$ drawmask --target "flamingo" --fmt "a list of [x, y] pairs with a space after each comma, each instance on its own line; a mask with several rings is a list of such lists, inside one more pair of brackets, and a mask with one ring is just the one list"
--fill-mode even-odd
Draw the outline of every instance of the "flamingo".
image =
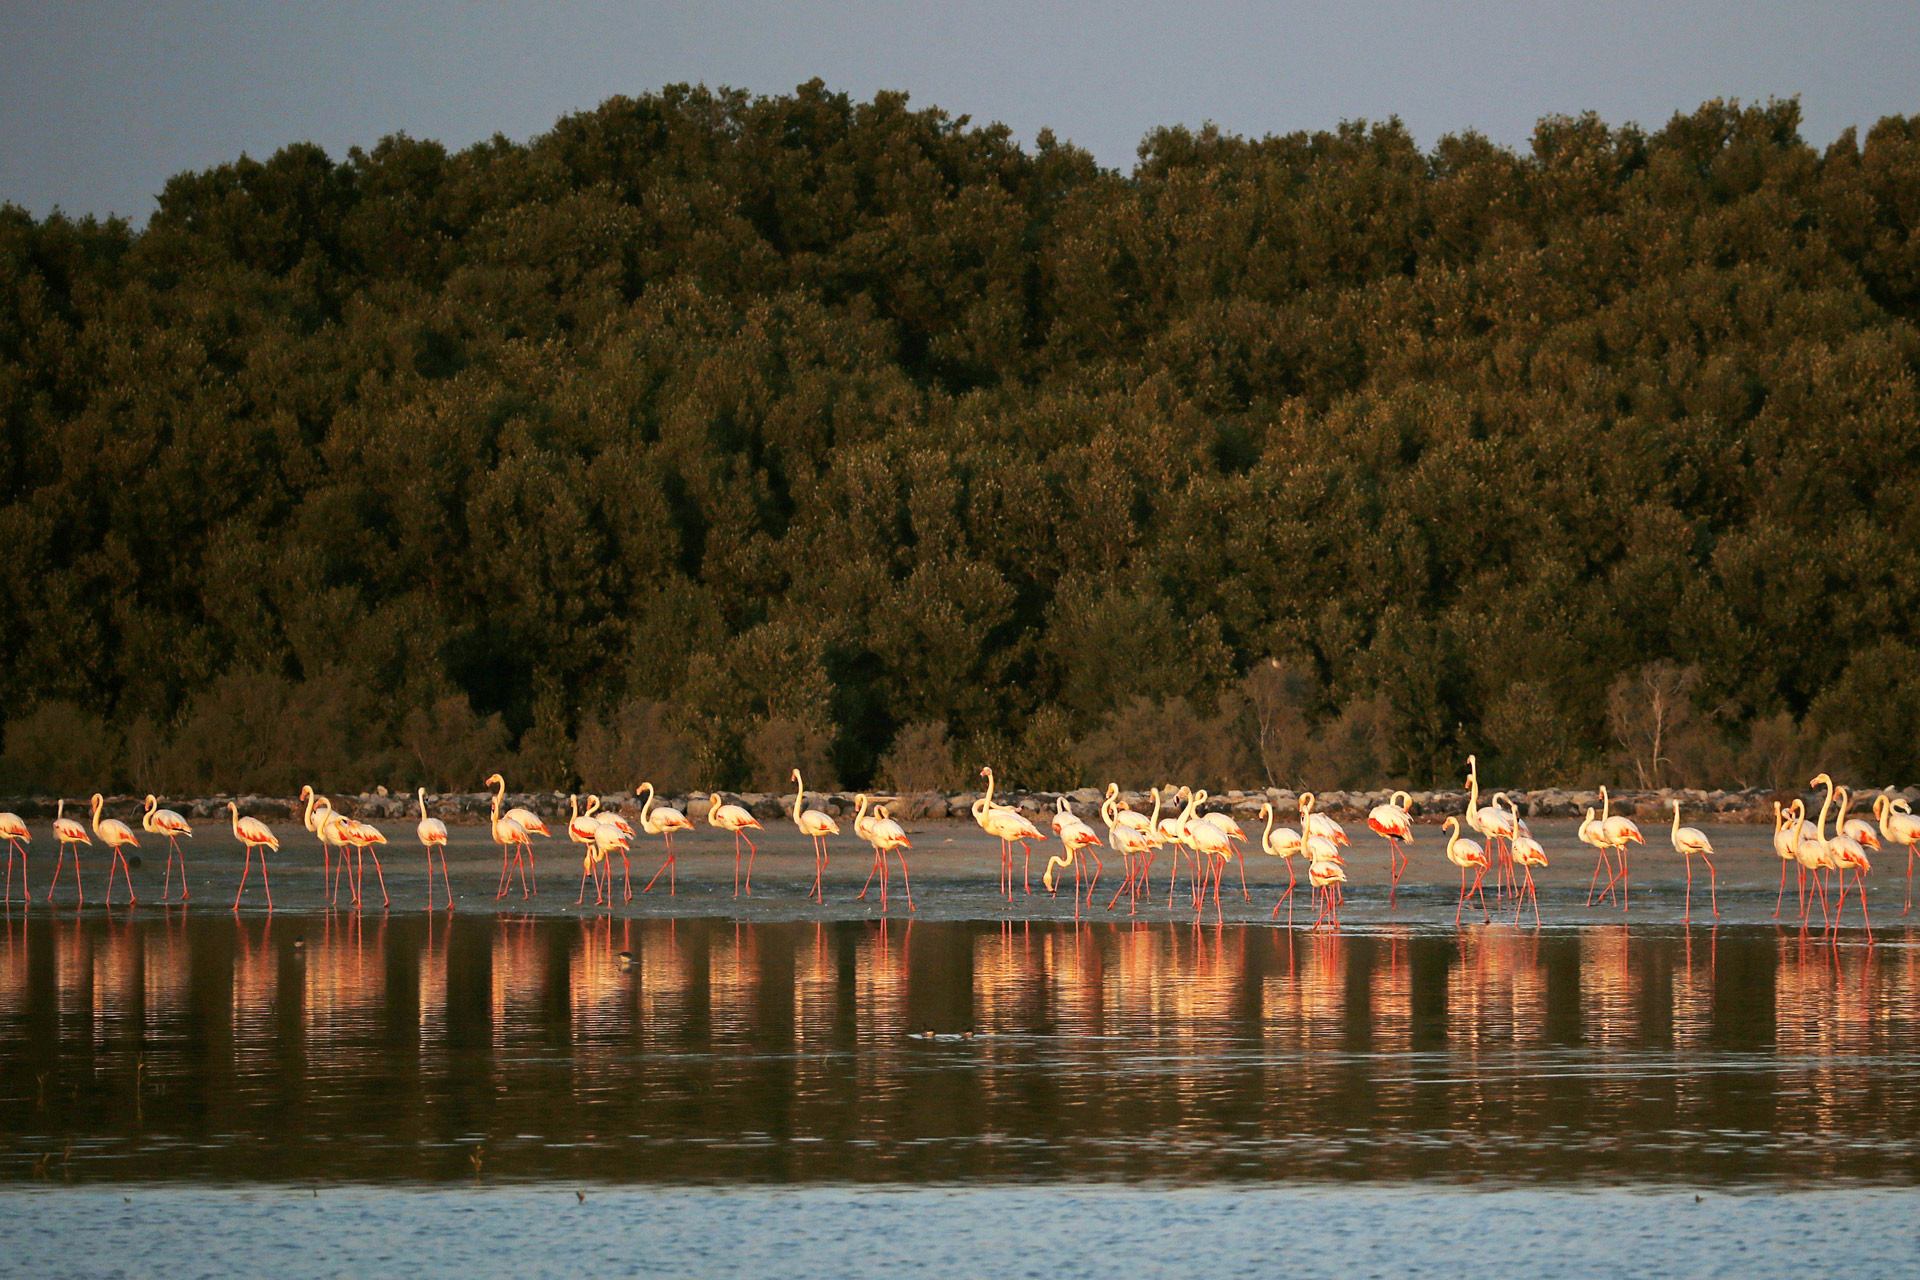
[[[1528, 834], [1520, 834], [1522, 824], [1515, 808], [1511, 815], [1515, 833], [1508, 842], [1513, 864], [1522, 868], [1523, 881], [1516, 893], [1515, 924], [1529, 897], [1531, 897], [1536, 918], [1536, 929], [1540, 928], [1537, 888], [1530, 873], [1535, 867], [1546, 868], [1549, 864], [1543, 846]], [[1509, 806], [1513, 805], [1512, 799], [1503, 794], [1500, 798], [1506, 799]]]
[[1176, 808], [1167, 817], [1156, 819], [1156, 829], [1160, 843], [1172, 846], [1168, 905], [1171, 906], [1182, 850], [1187, 849], [1191, 857], [1191, 851], [1185, 828], [1190, 818], [1188, 811], [1180, 806], [1181, 802], [1191, 798], [1192, 793], [1189, 787], [1183, 785], [1171, 794]]
[[583, 847], [592, 847], [596, 842], [599, 824], [597, 819], [590, 815], [582, 815], [579, 810], [579, 798], [576, 794], [569, 797], [570, 812], [567, 830], [570, 841]]
[[[493, 812], [496, 818], [510, 823], [517, 834], [516, 841], [521, 852], [515, 857], [525, 856], [522, 866], [523, 900], [530, 893], [537, 893], [537, 877], [530, 837], [530, 831], [519, 815], [524, 814], [536, 824], [543, 835], [547, 833], [547, 829], [537, 816], [522, 807], [508, 808], [502, 816], [501, 809], [505, 802], [506, 785], [502, 774], [496, 773], [488, 777], [485, 786], [498, 789], [493, 799]], [[505, 895], [507, 875], [503, 859], [503, 878], [497, 898]]]
[[1456, 927], [1459, 923], [1460, 912], [1470, 892], [1466, 880], [1466, 872], [1471, 868], [1475, 873], [1472, 890], [1480, 893], [1483, 909], [1483, 916], [1488, 918], [1482, 885], [1482, 879], [1490, 864], [1487, 855], [1477, 842], [1459, 837], [1460, 822], [1458, 818], [1449, 816], [1442, 825], [1449, 831], [1444, 854], [1446, 859], [1461, 869], [1461, 893], [1456, 909]]
[[1031, 894], [1030, 879], [1031, 841], [1044, 841], [1044, 836], [1026, 818], [1013, 808], [995, 805], [992, 800], [995, 782], [991, 767], [983, 766], [979, 774], [987, 779], [986, 794], [971, 807], [976, 824], [1001, 841], [1004, 891], [1006, 898], [1011, 902], [1011, 847], [1014, 842], [1020, 843], [1023, 850], [1023, 890]]
[[110, 908], [114, 869], [117, 867], [124, 874], [129, 891], [130, 906], [137, 904], [124, 851], [127, 846], [138, 847], [139, 841], [132, 829], [118, 819], [100, 817], [105, 798], [99, 792], [92, 797], [93, 830], [112, 851], [113, 860], [110, 865], [107, 904]]
[[[1120, 803], [1118, 783], [1110, 783], [1099, 813], [1108, 830], [1108, 846], [1122, 855], [1128, 873], [1108, 904], [1111, 911], [1122, 893], [1130, 895], [1130, 915], [1136, 913], [1139, 887], [1142, 883], [1150, 884], [1149, 875], [1154, 852], [1160, 842], [1157, 826], [1161, 804], [1159, 787], [1149, 791], [1154, 803], [1152, 816], [1140, 814]], [[1140, 860], [1142, 853], [1145, 857], [1144, 864]]]
[[1409, 807], [1411, 800], [1407, 791], [1394, 791], [1387, 803], [1375, 807], [1368, 813], [1367, 824], [1371, 830], [1388, 841], [1390, 849], [1390, 909], [1394, 908], [1398, 882], [1408, 864], [1399, 848], [1399, 841], [1413, 842]]
[[1838, 872], [1840, 889], [1830, 930], [1837, 931], [1844, 906], [1847, 870], [1853, 870], [1860, 892], [1861, 909], [1870, 945], [1872, 940], [1870, 920], [1867, 916], [1864, 875], [1871, 867], [1863, 846], [1847, 832], [1848, 824], [1847, 813], [1853, 798], [1847, 788], [1840, 788], [1838, 793], [1841, 803], [1835, 836], [1827, 842], [1828, 863]]
[[1783, 902], [1784, 886], [1788, 865], [1796, 863], [1796, 852], [1804, 819], [1804, 802], [1796, 798], [1784, 809], [1777, 800], [1773, 803], [1774, 815], [1773, 847], [1781, 863], [1781, 877], [1773, 919], [1778, 919]]
[[[1618, 861], [1618, 870], [1623, 912], [1630, 906], [1630, 872], [1627, 860], [1626, 845], [1630, 842], [1644, 844], [1644, 840], [1638, 827], [1632, 820], [1620, 815], [1611, 815], [1603, 820], [1604, 833], [1610, 846], [1614, 848]], [[1606, 798], [1606, 789], [1602, 787], [1603, 802]]]
[[857, 838], [869, 844], [873, 857], [868, 878], [856, 900], [865, 900], [876, 874], [886, 881], [886, 865], [880, 850], [873, 837], [873, 825], [877, 818], [877, 811], [870, 816], [867, 811], [871, 801], [866, 793], [856, 795], [856, 808], [852, 821], [853, 832]]
[[596, 905], [612, 905], [610, 862], [610, 854], [618, 851], [626, 862], [631, 843], [630, 838], [611, 822], [593, 817], [593, 839], [587, 843], [587, 851], [582, 861], [582, 883], [575, 905], [580, 905], [584, 898], [584, 886], [589, 873], [593, 874], [596, 891]]
[[[1246, 834], [1237, 821], [1228, 814], [1215, 811], [1200, 815], [1200, 820], [1216, 827], [1229, 838], [1237, 855], [1238, 845], [1246, 841]], [[1244, 862], [1241, 862], [1240, 871], [1243, 887], [1243, 900], [1250, 902], [1251, 897], [1244, 878]]]
[[[1826, 820], [1837, 790], [1829, 775], [1823, 772], [1810, 781], [1809, 787], [1825, 786], [1827, 790], [1817, 821], [1809, 835], [1803, 823], [1796, 849], [1796, 857], [1802, 867], [1802, 880], [1806, 880], [1806, 872], [1811, 871], [1815, 891], [1821, 902], [1824, 925], [1829, 923], [1824, 874], [1832, 868], [1827, 846]], [[1811, 899], [1803, 890], [1801, 916], [1804, 928], [1810, 911]]]
[[1899, 802], [1889, 790], [1875, 798], [1873, 811], [1880, 823], [1881, 833], [1889, 843], [1904, 845], [1908, 854], [1905, 902], [1902, 916], [1911, 910], [1911, 882], [1915, 845], [1920, 842], [1920, 820], [1905, 812], [1900, 811], [1895, 807]]
[[915, 910], [911, 895], [910, 879], [904, 851], [912, 846], [907, 833], [900, 823], [891, 818], [887, 806], [878, 806], [871, 828], [873, 841], [881, 860], [882, 874], [882, 910], [884, 915], [888, 908], [887, 883], [885, 855], [890, 850], [899, 859], [910, 912]]
[[1606, 791], [1602, 786], [1603, 806], [1601, 816], [1596, 818], [1593, 808], [1587, 807], [1585, 818], [1577, 829], [1577, 839], [1599, 850], [1594, 872], [1590, 880], [1588, 907], [1594, 904], [1599, 875], [1603, 869], [1608, 873], [1609, 883], [1606, 889], [1600, 891], [1600, 901], [1613, 892], [1614, 874], [1610, 853], [1611, 847], [1606, 838], [1605, 825], [1607, 814]]
[[[1324, 816], [1313, 812], [1316, 799], [1312, 793], [1303, 793], [1301, 799], [1302, 825], [1306, 833], [1302, 839], [1302, 851], [1308, 859], [1308, 879], [1317, 897], [1324, 896], [1330, 900], [1341, 896], [1340, 885], [1345, 884], [1344, 861], [1335, 842], [1329, 837], [1315, 831], [1314, 818]], [[1335, 865], [1343, 870], [1339, 877], [1330, 876], [1324, 870], [1317, 879], [1314, 873], [1316, 869]], [[1327, 905], [1323, 904], [1315, 922], [1315, 927], [1328, 914]], [[1332, 920], [1337, 926], [1337, 913]]]
[[141, 822], [143, 831], [165, 837], [170, 845], [162, 902], [168, 901], [172, 868], [175, 857], [179, 858], [183, 884], [181, 902], [191, 898], [187, 886], [184, 854], [177, 845], [177, 838], [181, 836], [192, 837], [193, 831], [187, 820], [174, 810], [157, 808], [157, 797], [150, 793], [145, 798], [145, 808]]
[[244, 845], [246, 857], [243, 866], [243, 874], [232, 908], [236, 913], [245, 888], [254, 850], [259, 848], [262, 865], [262, 876], [269, 912], [273, 909], [267, 866], [267, 850], [278, 851], [279, 841], [264, 823], [250, 816], [243, 818], [238, 814], [237, 803], [229, 801], [233, 834]]
[[486, 785], [491, 788], [497, 784], [501, 790], [492, 797], [490, 824], [492, 839], [501, 846], [503, 855], [502, 874], [495, 899], [504, 898], [510, 885], [511, 871], [509, 860], [510, 850], [512, 854], [511, 866], [520, 866], [524, 901], [530, 894], [526, 866], [522, 859], [530, 845], [528, 835], [515, 819], [501, 815], [501, 807], [505, 789], [502, 775], [495, 774], [488, 777]]
[[641, 828], [648, 834], [662, 836], [665, 842], [667, 856], [661, 867], [641, 892], [649, 892], [663, 870], [670, 876], [670, 897], [677, 894], [677, 858], [673, 846], [673, 837], [676, 832], [693, 830], [693, 824], [681, 810], [659, 803], [653, 784], [649, 781], [634, 790], [637, 797], [642, 789], [648, 793], [640, 814]]
[[[1157, 839], [1150, 825], [1127, 823], [1118, 820], [1123, 816], [1142, 817], [1129, 811], [1118, 811], [1109, 806], [1103, 806], [1102, 814], [1108, 828], [1108, 845], [1122, 855], [1129, 869], [1127, 878], [1110, 902], [1108, 910], [1112, 910], [1120, 893], [1125, 892], [1130, 895], [1130, 915], [1137, 913], [1138, 888], [1141, 883], [1151, 883], [1146, 880]], [[1156, 816], [1159, 803], [1157, 789], [1154, 794]]]
[[1270, 802], [1262, 805], [1262, 816], [1267, 824], [1262, 836], [1262, 848], [1270, 856], [1277, 856], [1284, 860], [1289, 873], [1289, 886], [1277, 901], [1271, 918], [1277, 920], [1280, 904], [1288, 904], [1290, 927], [1292, 923], [1292, 897], [1297, 880], [1291, 860], [1302, 851], [1303, 840], [1299, 832], [1287, 827], [1274, 828], [1275, 810]]
[[[1083, 850], [1098, 861], [1098, 855], [1093, 853], [1093, 849], [1102, 843], [1100, 837], [1082, 820], [1065, 807], [1065, 797], [1061, 797], [1059, 809], [1053, 826], [1064, 848], [1064, 856], [1050, 858], [1043, 872], [1043, 885], [1050, 894], [1055, 890], [1053, 873], [1056, 867], [1061, 868], [1071, 865], [1076, 872], [1075, 903], [1075, 920], [1080, 918], [1081, 896], [1081, 867], [1080, 856]], [[1090, 883], [1087, 888], [1087, 898], [1091, 901], [1092, 887]], [[1097, 871], [1093, 880], [1097, 884]]]
[[[1477, 772], [1477, 755], [1468, 755], [1470, 796], [1466, 814], [1467, 825], [1488, 841], [1488, 851], [1499, 858], [1502, 874], [1510, 872], [1510, 854], [1501, 850], [1500, 841], [1514, 833], [1507, 829], [1507, 816], [1497, 803], [1498, 797], [1486, 807], [1480, 806]], [[1497, 877], [1497, 896], [1504, 896], [1507, 886], [1503, 878]]]
[[90, 846], [91, 840], [84, 825], [76, 820], [64, 818], [64, 798], [58, 801], [56, 817], [53, 828], [60, 845], [60, 852], [56, 862], [56, 872], [50, 885], [46, 900], [50, 902], [68, 849], [72, 847], [75, 883], [78, 896], [77, 905], [84, 906], [84, 891], [81, 879], [80, 861], [78, 846], [84, 844]]
[[745, 888], [746, 895], [751, 897], [751, 874], [757, 847], [745, 831], [762, 829], [761, 823], [743, 806], [731, 803], [718, 803], [718, 797], [709, 795], [708, 826], [730, 832], [734, 835], [735, 855], [735, 897], [740, 896], [740, 843], [744, 839], [749, 849]]
[[[623, 899], [630, 902], [634, 896], [631, 888], [629, 851], [632, 843], [637, 837], [635, 830], [621, 814], [609, 810], [601, 813], [601, 798], [597, 795], [590, 795], [584, 816], [598, 823], [609, 824], [622, 839], [622, 843], [606, 845], [602, 855], [619, 851], [623, 861]], [[607, 864], [610, 894], [610, 860]]]
[[1317, 894], [1322, 895], [1321, 907], [1312, 928], [1317, 929], [1323, 919], [1337, 931], [1338, 887], [1345, 882], [1346, 876], [1342, 865], [1336, 861], [1316, 861], [1309, 864], [1308, 873], [1309, 882]]
[[351, 876], [353, 895], [353, 904], [357, 909], [361, 903], [361, 877], [364, 856], [371, 854], [376, 862], [376, 872], [383, 894], [383, 908], [390, 905], [390, 899], [384, 885], [384, 873], [376, 847], [388, 843], [383, 833], [373, 825], [355, 820], [348, 822], [346, 829], [347, 840], [356, 850]]
[[1670, 836], [1672, 847], [1686, 859], [1687, 877], [1686, 907], [1683, 912], [1683, 922], [1690, 922], [1691, 870], [1691, 857], [1696, 854], [1702, 856], [1708, 868], [1710, 877], [1710, 893], [1713, 915], [1717, 920], [1717, 878], [1711, 856], [1713, 849], [1708, 837], [1697, 828], [1680, 826], [1681, 803], [1677, 798], [1672, 800], [1673, 814]]
[[0, 812], [0, 839], [4, 839], [8, 846], [7, 876], [5, 902], [11, 903], [11, 878], [14, 853], [17, 847], [22, 867], [23, 883], [23, 902], [31, 902], [31, 892], [28, 877], [27, 848], [31, 839], [30, 831], [23, 819], [13, 812]]
[[299, 798], [305, 805], [303, 824], [308, 831], [314, 833], [321, 843], [323, 852], [323, 887], [326, 897], [330, 900], [334, 899], [333, 877], [331, 855], [332, 847], [322, 829], [320, 818], [316, 817], [316, 809], [323, 806], [330, 811], [332, 803], [319, 795], [311, 785], [303, 785]]
[[[1208, 797], [1204, 789], [1195, 792], [1189, 802], [1186, 828], [1189, 844], [1196, 856], [1196, 865], [1201, 868], [1199, 885], [1200, 895], [1199, 910], [1203, 916], [1207, 876], [1213, 877], [1217, 922], [1223, 922], [1220, 894], [1220, 883], [1226, 863], [1235, 858], [1237, 850], [1226, 830], [1212, 822], [1192, 817], [1194, 809]], [[1198, 861], [1203, 856], [1206, 862]]]
[[[1022, 881], [1030, 870], [1030, 848], [1027, 842], [1045, 839], [1036, 827], [1016, 810], [1005, 806], [997, 806], [992, 803], [994, 778], [990, 767], [983, 767], [980, 774], [988, 779], [986, 794], [971, 805], [972, 814], [977, 824], [1001, 841], [1002, 894], [1010, 903], [1012, 899], [1011, 882], [1011, 847], [1014, 842], [1019, 842], [1026, 854]], [[1026, 891], [1030, 893], [1030, 883], [1026, 883]]]
[[809, 895], [817, 902], [824, 903], [823, 877], [828, 863], [828, 855], [825, 840], [827, 836], [840, 834], [840, 828], [833, 818], [822, 810], [806, 808], [804, 783], [799, 768], [791, 770], [791, 778], [796, 784], [797, 789], [792, 811], [792, 819], [801, 832], [809, 836], [813, 843], [816, 861], [816, 879]]
[[315, 831], [323, 844], [323, 848], [337, 851], [332, 860], [333, 878], [328, 887], [327, 896], [329, 900], [337, 899], [337, 880], [347, 867], [347, 853], [353, 821], [334, 810], [331, 800], [322, 795], [314, 805], [312, 817]]
[[453, 909], [453, 899], [446, 869], [445, 850], [449, 838], [447, 828], [441, 820], [428, 816], [425, 802], [426, 794], [423, 786], [416, 791], [420, 817], [416, 830], [418, 840], [425, 847], [427, 862], [427, 878], [429, 890], [428, 910], [433, 911], [433, 893], [431, 875], [435, 848], [439, 850], [443, 881], [446, 890], [447, 910]]

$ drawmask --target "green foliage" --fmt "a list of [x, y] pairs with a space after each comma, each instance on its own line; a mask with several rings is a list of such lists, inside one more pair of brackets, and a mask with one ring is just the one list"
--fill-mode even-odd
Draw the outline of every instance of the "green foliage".
[[[678, 86], [569, 117], [524, 146], [498, 139], [458, 152], [400, 136], [336, 161], [310, 145], [173, 179], [146, 228], [0, 209], [0, 540], [0, 688], [8, 785], [48, 789], [472, 786], [499, 767], [519, 786], [774, 785], [801, 763], [812, 786], [939, 771], [933, 724], [962, 784], [989, 759], [1012, 787], [1096, 780], [1303, 784], [1449, 780], [1476, 750], [1492, 778], [1521, 785], [1611, 774], [1697, 782], [1774, 778], [1828, 747], [1879, 779], [1912, 777], [1920, 700], [1920, 119], [1889, 118], [1818, 153], [1799, 140], [1796, 103], [1708, 103], [1651, 134], [1585, 117], [1544, 119], [1524, 155], [1465, 134], [1422, 153], [1397, 121], [1259, 139], [1160, 129], [1125, 176], [1044, 134], [1034, 148], [887, 93], [859, 103], [812, 83], [777, 98]], [[1656, 751], [1632, 689], [1654, 665], [1692, 674]]]

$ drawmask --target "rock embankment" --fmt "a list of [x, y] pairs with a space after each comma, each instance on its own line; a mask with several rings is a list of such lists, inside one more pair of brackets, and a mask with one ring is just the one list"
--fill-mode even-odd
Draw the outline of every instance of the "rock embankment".
[[[1751, 789], [1737, 791], [1680, 789], [1610, 791], [1613, 812], [1641, 819], [1668, 819], [1674, 798], [1681, 800], [1683, 822], [1770, 823], [1774, 804], [1801, 798], [1816, 812], [1821, 793]], [[271, 822], [299, 821], [301, 802], [289, 797], [220, 795], [185, 801], [170, 797], [161, 802], [198, 822], [225, 822], [231, 801], [242, 814]], [[1549, 788], [1508, 792], [1526, 817], [1578, 817], [1602, 804], [1597, 790]], [[1279, 822], [1298, 817], [1298, 794], [1288, 789], [1227, 791], [1206, 801], [1204, 811], [1227, 813], [1243, 821], [1258, 820], [1262, 805], [1272, 802]], [[419, 811], [412, 795], [377, 793], [331, 797], [338, 811], [365, 821], [399, 823], [416, 819]], [[888, 801], [894, 816], [917, 821], [966, 818], [979, 793], [901, 796]], [[491, 792], [429, 795], [427, 813], [450, 824], [485, 825], [491, 810]], [[1386, 790], [1316, 792], [1316, 809], [1342, 820], [1359, 820], [1393, 794]], [[1416, 821], [1433, 824], [1466, 811], [1469, 793], [1458, 789], [1410, 791], [1411, 809]], [[1062, 792], [996, 792], [995, 802], [1019, 809], [1044, 830]], [[763, 823], [790, 818], [792, 794], [722, 793], [721, 799], [748, 807]], [[564, 792], [509, 793], [505, 804], [528, 808], [551, 822], [567, 819], [570, 799]], [[0, 808], [32, 821], [51, 821], [57, 802], [47, 797], [0, 797]], [[851, 818], [857, 803], [854, 793], [808, 793], [808, 804], [838, 818]], [[1103, 792], [1085, 788], [1065, 793], [1070, 808], [1086, 821], [1096, 821]], [[704, 824], [710, 794], [698, 791], [661, 799]], [[116, 796], [106, 802], [104, 813], [135, 823], [143, 807], [142, 797]], [[604, 808], [630, 816], [638, 814], [640, 802], [631, 792], [602, 795]], [[1121, 792], [1121, 800], [1136, 811], [1147, 812], [1153, 803], [1147, 793]], [[1855, 811], [1866, 815], [1875, 789], [1861, 788]], [[1920, 785], [1897, 789], [1895, 793], [1920, 806]], [[68, 801], [69, 814], [86, 821], [88, 806]]]

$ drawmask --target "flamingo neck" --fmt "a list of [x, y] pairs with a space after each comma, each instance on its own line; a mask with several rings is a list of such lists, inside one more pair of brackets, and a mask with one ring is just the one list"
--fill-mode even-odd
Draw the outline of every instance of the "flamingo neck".
[[237, 810], [237, 803], [229, 801], [229, 805], [232, 830], [237, 839], [240, 836], [239, 816]]
[[422, 786], [417, 793], [417, 797], [422, 821], [426, 820], [428, 815], [425, 807], [424, 794], [424, 789]]
[[640, 816], [643, 824], [647, 821], [650, 812], [657, 798], [653, 785], [650, 781], [643, 783], [641, 789], [646, 792], [647, 798], [643, 805]]
[[1816, 827], [1816, 836], [1823, 843], [1826, 839], [1826, 822], [1828, 814], [1834, 795], [1834, 785], [1830, 779], [1826, 782], [1827, 790]]
[[1671, 827], [1673, 841], [1677, 843], [1680, 826], [1680, 804], [1679, 800], [1673, 800], [1673, 815]]
[[1602, 785], [1600, 792], [1603, 801], [1600, 821], [1604, 824], [1608, 821], [1610, 812], [1610, 801], [1607, 788]]
[[991, 809], [995, 783], [994, 776], [990, 767], [984, 767], [983, 772], [988, 781], [984, 799], [987, 808]]

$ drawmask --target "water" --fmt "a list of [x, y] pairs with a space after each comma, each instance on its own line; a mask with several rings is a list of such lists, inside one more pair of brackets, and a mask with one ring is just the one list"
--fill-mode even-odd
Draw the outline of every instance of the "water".
[[1546, 929], [1451, 924], [1451, 895], [1416, 883], [1396, 913], [1364, 882], [1340, 934], [1268, 927], [1272, 869], [1222, 927], [1163, 918], [1075, 923], [1064, 900], [1021, 899], [1002, 921], [988, 883], [930, 866], [917, 921], [853, 919], [846, 886], [818, 921], [773, 891], [730, 920], [722, 884], [690, 875], [678, 899], [575, 912], [550, 889], [527, 911], [406, 912], [358, 915], [304, 910], [318, 877], [289, 865], [281, 912], [232, 915], [196, 888], [194, 908], [14, 912], [0, 920], [0, 1222], [13, 1272], [40, 1275], [596, 1273], [769, 1275], [1169, 1274], [1455, 1274], [1462, 1263], [1526, 1267], [1533, 1274], [1781, 1274], [1819, 1263], [1858, 1274], [1920, 1272], [1913, 1187], [1920, 1170], [1920, 939], [1875, 892], [1876, 944], [1851, 927], [1834, 944], [1771, 920], [1774, 868], [1757, 855], [1722, 865], [1721, 928], [1679, 928], [1671, 883], [1654, 880], [1631, 925], [1580, 904], [1584, 868], [1571, 862], [1543, 895]]
[[1834, 949], [1792, 933], [1745, 927], [1696, 936], [1669, 929], [1386, 931], [1315, 936], [1275, 929], [1072, 923], [733, 923], [711, 920], [224, 918], [207, 915], [14, 919], [0, 943], [0, 1178], [217, 1182], [441, 1182], [481, 1176], [494, 1181], [818, 1182], [1433, 1180], [1523, 1185], [1911, 1183], [1920, 1169], [1920, 981], [1908, 935]]

